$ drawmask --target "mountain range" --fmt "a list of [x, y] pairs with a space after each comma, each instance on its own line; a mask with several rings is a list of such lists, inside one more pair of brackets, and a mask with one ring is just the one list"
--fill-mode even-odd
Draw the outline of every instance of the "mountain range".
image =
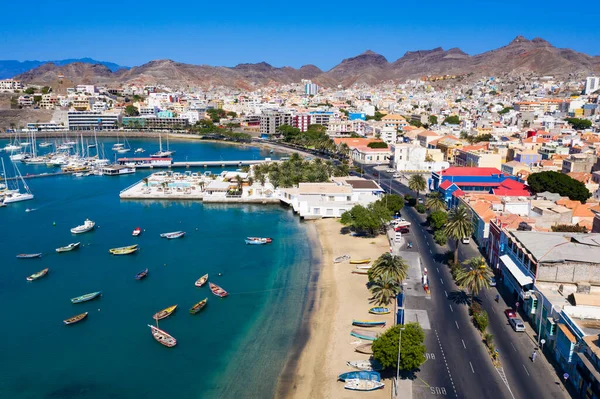
[[[171, 60], [158, 60], [130, 68], [123, 68], [113, 64], [78, 60], [71, 63], [45, 63], [14, 77], [27, 83], [49, 84], [55, 81], [59, 74], [77, 84], [100, 84], [107, 85], [125, 83], [145, 85], [164, 85], [175, 88], [227, 86], [227, 87], [247, 89], [275, 84], [285, 84], [298, 82], [302, 79], [309, 79], [322, 86], [330, 87], [338, 85], [349, 86], [356, 84], [376, 84], [387, 81], [398, 81], [425, 76], [456, 75], [495, 76], [511, 72], [522, 73], [531, 72], [540, 75], [566, 76], [570, 74], [600, 74], [600, 56], [592, 56], [566, 48], [556, 48], [544, 39], [538, 38], [531, 40], [518, 36], [506, 46], [472, 56], [457, 48], [446, 50], [439, 47], [431, 50], [411, 51], [391, 63], [384, 56], [371, 51], [346, 59], [328, 71], [323, 71], [313, 65], [305, 65], [298, 69], [290, 67], [274, 67], [265, 62], [225, 67], [179, 63]], [[0, 71], [4, 68], [0, 60]]]
[[128, 69], [128, 67], [118, 65], [112, 62], [98, 61], [91, 58], [81, 58], [79, 59], [68, 59], [52, 61], [39, 61], [35, 60], [31, 61], [4, 60], [0, 60], [0, 79], [5, 79], [10, 78], [46, 64], [51, 63], [58, 66], [62, 66], [78, 62], [90, 64], [100, 64], [105, 66], [113, 72], [123, 69]]

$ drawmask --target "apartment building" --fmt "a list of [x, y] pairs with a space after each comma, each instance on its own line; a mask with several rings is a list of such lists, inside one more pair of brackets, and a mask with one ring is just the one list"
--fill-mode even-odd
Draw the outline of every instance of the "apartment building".
[[107, 130], [117, 129], [120, 121], [120, 115], [121, 114], [95, 111], [69, 111], [67, 115], [68, 121], [68, 129], [71, 131]]
[[597, 160], [597, 156], [593, 154], [571, 154], [568, 158], [563, 160], [561, 173], [565, 174], [573, 172], [591, 172], [592, 168], [595, 164]]
[[184, 128], [189, 125], [189, 121], [187, 118], [179, 117], [124, 117], [122, 122], [124, 127], [146, 130], [175, 130]]
[[600, 77], [587, 77], [584, 92], [584, 94], [588, 95], [593, 93], [598, 90], [600, 90]]
[[279, 127], [282, 125], [293, 125], [293, 118], [291, 114], [292, 113], [273, 111], [265, 111], [260, 118], [260, 130], [261, 135], [270, 135], [279, 134]]
[[23, 86], [21, 82], [17, 80], [11, 79], [6, 79], [4, 80], [0, 80], [0, 91], [5, 92], [14, 92], [15, 90], [19, 90], [23, 89]]

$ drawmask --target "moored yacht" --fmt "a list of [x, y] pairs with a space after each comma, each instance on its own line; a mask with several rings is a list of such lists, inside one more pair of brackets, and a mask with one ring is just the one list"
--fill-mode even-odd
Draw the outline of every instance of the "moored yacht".
[[88, 219], [86, 219], [83, 225], [80, 225], [69, 230], [74, 234], [79, 234], [87, 232], [92, 230], [95, 226], [95, 222], [92, 221]]

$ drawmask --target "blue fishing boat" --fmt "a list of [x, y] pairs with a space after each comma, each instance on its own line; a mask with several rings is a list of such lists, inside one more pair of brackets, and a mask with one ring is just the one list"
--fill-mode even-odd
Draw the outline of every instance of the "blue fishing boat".
[[136, 280], [140, 280], [147, 276], [148, 272], [149, 269], [147, 267], [146, 269], [136, 274], [135, 277]]
[[31, 254], [20, 254], [16, 256], [17, 258], [22, 259], [40, 258], [42, 255], [42, 253], [35, 253]]
[[382, 327], [386, 325], [385, 321], [365, 320], [353, 320], [351, 325], [362, 327]]
[[350, 334], [355, 337], [362, 339], [373, 341], [377, 338], [378, 334], [376, 331], [363, 329], [353, 329]]
[[379, 372], [373, 371], [354, 371], [350, 372], [343, 373], [338, 376], [338, 380], [344, 381], [352, 379], [358, 379], [376, 381], [381, 381], [381, 377]]
[[374, 314], [388, 314], [390, 313], [390, 309], [385, 307], [374, 307], [369, 309], [369, 313]]
[[350, 390], [361, 391], [373, 391], [384, 387], [384, 383], [377, 381], [368, 380], [360, 379], [350, 379], [345, 381], [345, 388]]
[[76, 303], [80, 303], [92, 300], [100, 296], [103, 293], [100, 291], [96, 292], [87, 294], [74, 298], [71, 299], [71, 302], [75, 304]]

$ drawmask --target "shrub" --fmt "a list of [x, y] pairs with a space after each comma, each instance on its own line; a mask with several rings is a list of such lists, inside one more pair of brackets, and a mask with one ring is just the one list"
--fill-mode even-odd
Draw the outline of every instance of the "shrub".
[[484, 336], [484, 340], [486, 345], [491, 351], [494, 349], [493, 338], [494, 338], [493, 334], [489, 333], [485, 333]]
[[425, 213], [425, 209], [426, 210], [424, 205], [422, 204], [417, 204], [415, 207], [415, 208], [417, 212], [422, 214]]
[[436, 230], [434, 234], [434, 240], [438, 245], [442, 246], [446, 244], [447, 242], [447, 237], [444, 231], [442, 230]]
[[485, 331], [489, 323], [487, 312], [483, 311], [476, 313], [473, 314], [473, 320], [475, 325], [481, 332]]

